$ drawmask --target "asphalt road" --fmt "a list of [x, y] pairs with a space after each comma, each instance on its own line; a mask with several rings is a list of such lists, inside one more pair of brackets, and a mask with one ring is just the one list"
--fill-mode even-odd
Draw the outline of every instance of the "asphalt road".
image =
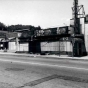
[[88, 61], [82, 60], [77, 60], [61, 59], [53, 59], [45, 58], [31, 57], [21, 56], [5, 55], [0, 55], [0, 88], [88, 88]]

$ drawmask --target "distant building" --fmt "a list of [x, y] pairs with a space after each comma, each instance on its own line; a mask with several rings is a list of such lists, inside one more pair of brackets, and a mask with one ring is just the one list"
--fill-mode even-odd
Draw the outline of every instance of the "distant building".
[[17, 33], [16, 32], [12, 33], [14, 32], [1, 31], [0, 32], [0, 50], [7, 50], [12, 51], [16, 51], [16, 43]]

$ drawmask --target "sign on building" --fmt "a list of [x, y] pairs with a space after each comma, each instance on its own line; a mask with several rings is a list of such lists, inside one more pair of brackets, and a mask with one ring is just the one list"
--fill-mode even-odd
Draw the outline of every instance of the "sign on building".
[[74, 28], [70, 26], [68, 28], [68, 34], [73, 34], [74, 32]]
[[73, 27], [74, 27], [74, 19], [70, 19], [70, 26]]
[[64, 26], [66, 27], [61, 27], [57, 28], [57, 34], [68, 34], [68, 26]]
[[88, 15], [86, 15], [85, 18], [85, 23], [88, 23]]

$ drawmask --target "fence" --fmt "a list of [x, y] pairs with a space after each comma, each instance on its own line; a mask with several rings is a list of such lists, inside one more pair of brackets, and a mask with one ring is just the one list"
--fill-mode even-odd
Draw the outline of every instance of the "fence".
[[18, 51], [23, 52], [28, 52], [28, 43], [23, 43], [25, 44], [19, 44], [18, 49]]
[[72, 52], [72, 45], [70, 41], [59, 41], [55, 42], [41, 42], [41, 52], [46, 52], [56, 54], [60, 54], [58, 55], [65, 54], [71, 54]]

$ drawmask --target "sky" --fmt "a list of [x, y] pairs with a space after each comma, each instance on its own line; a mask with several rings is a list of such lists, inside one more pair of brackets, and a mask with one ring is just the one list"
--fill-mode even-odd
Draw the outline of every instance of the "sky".
[[[42, 28], [54, 27], [58, 27], [64, 25], [65, 25], [65, 26], [70, 24], [70, 20], [72, 17], [72, 11], [71, 7], [73, 6], [73, 1], [75, 0], [0, 0], [0, 22], [1, 22], [8, 26], [9, 25], [14, 25], [18, 24], [27, 25], [39, 26]], [[85, 11], [88, 15], [88, 0], [79, 0], [79, 4], [83, 4], [84, 6]]]

